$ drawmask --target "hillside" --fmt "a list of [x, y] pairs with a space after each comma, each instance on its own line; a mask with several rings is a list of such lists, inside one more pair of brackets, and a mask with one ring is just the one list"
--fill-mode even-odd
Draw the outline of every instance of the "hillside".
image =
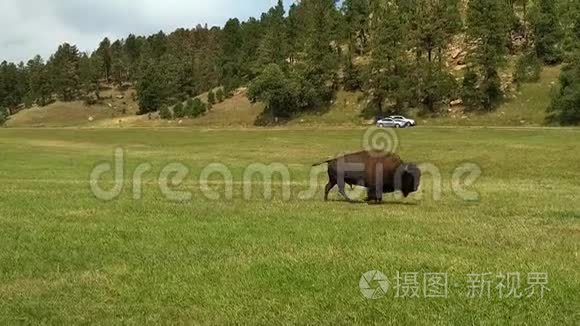
[[494, 112], [482, 114], [462, 114], [455, 111], [449, 112], [447, 116], [423, 120], [422, 123], [429, 125], [453, 125], [472, 126], [476, 125], [481, 126], [492, 126], [496, 125], [503, 126], [540, 126], [546, 124], [546, 110], [549, 106], [552, 98], [553, 93], [559, 86], [560, 67], [544, 67], [539, 81], [535, 83], [528, 83], [524, 84]]
[[135, 116], [138, 110], [138, 104], [132, 99], [136, 91], [132, 90], [125, 91], [109, 90], [101, 93], [103, 99], [102, 103], [90, 106], [87, 105], [81, 101], [65, 102], [57, 101], [44, 107], [35, 107], [23, 110], [11, 117], [6, 124], [7, 127], [91, 127], [97, 125], [103, 121], [131, 118]]
[[[133, 89], [126, 92], [112, 91], [104, 92], [102, 97], [109, 97], [102, 105], [87, 106], [81, 102], [56, 102], [46, 107], [24, 110], [13, 116], [7, 123], [7, 127], [85, 127], [92, 128], [145, 127], [207, 127], [211, 128], [252, 127], [257, 118], [263, 110], [263, 104], [251, 104], [243, 91], [236, 93], [233, 97], [215, 105], [208, 113], [198, 119], [160, 120], [157, 114], [136, 116], [138, 105], [133, 99]], [[463, 114], [461, 108], [455, 108], [442, 117], [432, 118], [417, 117], [412, 110], [409, 115], [418, 119], [421, 125], [466, 125], [538, 126], [543, 124], [553, 88], [557, 86], [560, 67], [546, 67], [538, 83], [525, 84], [514, 94], [514, 98], [508, 100], [495, 112], [487, 114]], [[287, 124], [290, 126], [361, 126], [371, 123], [360, 117], [363, 104], [361, 93], [356, 93], [340, 91], [330, 108], [314, 113], [301, 114]], [[206, 102], [207, 94], [203, 94], [198, 97]]]

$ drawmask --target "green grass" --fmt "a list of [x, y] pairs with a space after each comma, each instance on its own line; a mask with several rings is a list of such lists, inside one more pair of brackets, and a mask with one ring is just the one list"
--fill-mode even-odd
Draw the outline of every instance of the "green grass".
[[[88, 130], [54, 129], [0, 129], [0, 324], [292, 324], [484, 324], [575, 325], [579, 324], [580, 282], [580, 129], [475, 129], [419, 128], [400, 132], [402, 158], [436, 165], [442, 171], [444, 189], [441, 201], [432, 200], [429, 176], [424, 179], [424, 196], [402, 200], [390, 197], [385, 205], [345, 204], [334, 191], [331, 202], [323, 202], [321, 190], [313, 200], [282, 201], [279, 182], [275, 186], [272, 202], [256, 197], [244, 201], [240, 181], [244, 168], [251, 163], [283, 163], [290, 167], [294, 193], [306, 188], [311, 164], [325, 157], [360, 149], [363, 129], [214, 131], [179, 129]], [[396, 272], [441, 272], [449, 274], [449, 299], [395, 299], [393, 289], [382, 300], [370, 301], [362, 297], [358, 287], [361, 274], [376, 269], [383, 271], [392, 282]], [[542, 299], [465, 298], [467, 273], [549, 272], [551, 291]], [[88, 176], [95, 164], [111, 160], [116, 145], [126, 149], [126, 187], [120, 198], [111, 202], [99, 201], [90, 192]], [[202, 197], [197, 180], [203, 166], [219, 161], [232, 169], [236, 184], [232, 201], [211, 201]], [[194, 193], [191, 202], [169, 202], [161, 196], [156, 178], [164, 164], [181, 161], [191, 169], [185, 183], [176, 188]], [[478, 163], [484, 174], [472, 188], [480, 192], [480, 202], [464, 202], [449, 190], [453, 169], [465, 162]], [[133, 201], [129, 179], [137, 164], [151, 162], [154, 171], [146, 174], [143, 200]]]

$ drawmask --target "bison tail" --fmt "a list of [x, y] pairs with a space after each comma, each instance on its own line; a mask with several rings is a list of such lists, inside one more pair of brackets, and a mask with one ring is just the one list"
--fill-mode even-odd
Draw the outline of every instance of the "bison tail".
[[323, 161], [312, 165], [314, 167], [319, 166], [324, 164], [328, 164], [326, 163], [330, 162], [330, 160], [325, 160], [327, 161]]

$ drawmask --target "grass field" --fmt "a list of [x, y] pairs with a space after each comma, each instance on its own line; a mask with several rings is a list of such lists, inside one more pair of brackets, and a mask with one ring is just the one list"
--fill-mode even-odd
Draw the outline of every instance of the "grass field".
[[[437, 166], [442, 174], [443, 193], [440, 200], [433, 199], [432, 178], [424, 177], [422, 200], [418, 194], [406, 199], [389, 197], [385, 205], [347, 204], [333, 191], [330, 203], [323, 201], [321, 188], [313, 199], [299, 199], [294, 194], [308, 187], [310, 164], [338, 153], [359, 150], [364, 129], [293, 130], [120, 129], [0, 129], [0, 324], [110, 324], [424, 324], [479, 324], [578, 325], [580, 321], [580, 129], [418, 128], [399, 132], [401, 156], [405, 159]], [[548, 273], [550, 291], [542, 298], [499, 298], [494, 278], [490, 297], [468, 298], [468, 274], [521, 272], [523, 292], [530, 272]], [[282, 200], [282, 184], [276, 177], [272, 201], [255, 195], [247, 201], [242, 195], [242, 173], [247, 166], [256, 162], [268, 164], [278, 162], [290, 167], [292, 200]], [[118, 146], [125, 150], [125, 186], [119, 198], [109, 202], [96, 199], [89, 188], [89, 175], [96, 164], [113, 161], [113, 152]], [[448, 273], [448, 296], [444, 298], [396, 298], [395, 273]], [[213, 200], [203, 197], [198, 181], [203, 167], [218, 162], [231, 169], [235, 185], [232, 200]], [[184, 183], [174, 189], [193, 193], [190, 201], [172, 202], [161, 195], [158, 177], [164, 165], [181, 162], [191, 170]], [[482, 175], [469, 189], [478, 191], [480, 200], [465, 202], [450, 190], [452, 171], [467, 161], [481, 167]], [[368, 301], [358, 288], [362, 273], [380, 269], [392, 284], [385, 298]], [[150, 163], [153, 171], [145, 174], [143, 199], [133, 200], [131, 176], [140, 163]], [[225, 188], [216, 178], [212, 184], [218, 190]]]

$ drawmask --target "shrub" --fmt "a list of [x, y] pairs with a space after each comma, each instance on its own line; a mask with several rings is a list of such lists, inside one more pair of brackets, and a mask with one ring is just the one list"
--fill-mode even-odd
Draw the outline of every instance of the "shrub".
[[117, 87], [117, 90], [121, 92], [125, 92], [130, 89], [132, 85], [129, 83], [123, 83]]
[[229, 98], [233, 97], [235, 91], [241, 84], [241, 80], [237, 77], [230, 77], [225, 80], [223, 90], [225, 98]]
[[[418, 98], [425, 114], [431, 114], [436, 112], [443, 103], [448, 103], [451, 98], [456, 98], [457, 94], [456, 90], [458, 86], [454, 76], [447, 72], [441, 69], [433, 69], [425, 68], [417, 74], [419, 78], [415, 83], [416, 87], [410, 84], [406, 87], [401, 87], [401, 91], [397, 93], [404, 94], [398, 102], [404, 102], [406, 98], [412, 98], [413, 94], [406, 93], [405, 89], [414, 89], [419, 91], [419, 95]], [[403, 81], [402, 86], [409, 82]]]
[[478, 110], [481, 106], [481, 96], [480, 92], [478, 88], [478, 75], [474, 71], [470, 70], [466, 72], [464, 77], [461, 96], [465, 106], [467, 110]]
[[187, 100], [184, 110], [184, 116], [186, 116], [192, 118], [196, 118], [202, 115], [206, 112], [207, 108], [207, 106], [204, 102], [197, 98], [191, 98]]
[[276, 64], [270, 64], [264, 70], [262, 74], [251, 83], [248, 92], [248, 96], [253, 102], [260, 101], [266, 104], [266, 111], [270, 113], [273, 122], [278, 118], [289, 118], [297, 110], [301, 107], [301, 97], [306, 92], [302, 92], [301, 85], [297, 76], [287, 76], [283, 70]]
[[96, 96], [90, 95], [86, 95], [83, 99], [83, 101], [86, 106], [90, 106], [94, 105], [98, 103], [98, 100]]
[[514, 76], [514, 80], [518, 85], [522, 83], [529, 82], [536, 82], [540, 79], [540, 75], [542, 70], [542, 63], [535, 53], [531, 52], [520, 57], [517, 62], [515, 71]]
[[171, 112], [168, 107], [169, 106], [163, 105], [165, 106], [162, 106], [159, 113], [160, 113], [160, 118], [162, 119], [169, 120], [173, 119], [172, 113]]
[[194, 106], [194, 102], [193, 98], [188, 98], [185, 105], [184, 111], [184, 115], [188, 117], [193, 117], [195, 116], [194, 112], [195, 110]]
[[219, 88], [216, 93], [216, 97], [217, 103], [222, 103], [224, 101], [225, 97], [225, 96], [224, 92], [222, 88]]
[[37, 104], [42, 107], [48, 106], [49, 105], [55, 102], [55, 101], [53, 98], [49, 97], [39, 97], [41, 98], [37, 99]]
[[504, 95], [502, 89], [501, 80], [498, 74], [494, 73], [486, 78], [482, 83], [480, 87], [481, 93], [482, 104], [483, 108], [487, 111], [491, 111], [496, 108], [502, 100]]
[[0, 126], [3, 126], [9, 118], [9, 115], [7, 110], [3, 108], [0, 108]]
[[200, 100], [201, 99], [195, 98], [192, 102], [192, 110], [193, 114], [192, 117], [195, 118], [205, 114], [207, 108], [206, 107], [205, 103]]
[[350, 62], [346, 64], [344, 71], [344, 75], [343, 79], [344, 89], [348, 91], [356, 91], [361, 89], [362, 85], [360, 69]]
[[208, 94], [208, 102], [211, 106], [212, 105], [216, 104], [216, 98], [215, 94], [212, 89]]
[[554, 97], [548, 111], [549, 115], [548, 119], [554, 122], [557, 122], [563, 125], [576, 125], [580, 124], [580, 58], [576, 58], [574, 61], [566, 65], [563, 69], [560, 77], [561, 89]]
[[185, 117], [186, 113], [185, 108], [182, 102], [179, 102], [174, 106], [173, 111], [175, 118], [181, 118]]
[[28, 95], [26, 96], [25, 96], [23, 100], [25, 109], [28, 109], [32, 107], [34, 103], [34, 98], [32, 96]]

